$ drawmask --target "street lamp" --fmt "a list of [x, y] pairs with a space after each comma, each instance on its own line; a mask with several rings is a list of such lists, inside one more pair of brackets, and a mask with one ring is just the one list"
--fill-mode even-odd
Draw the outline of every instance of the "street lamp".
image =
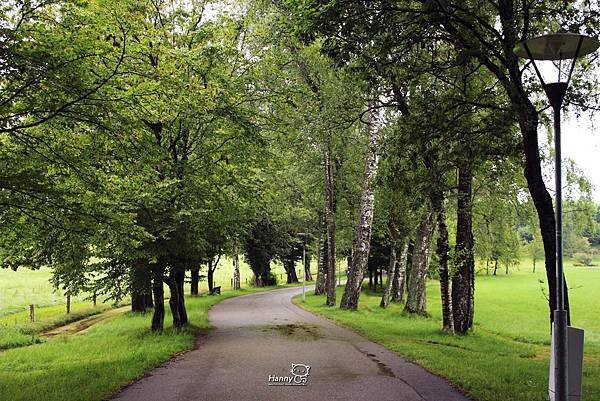
[[[582, 345], [583, 334], [581, 330], [567, 328], [567, 315], [564, 305], [562, 235], [562, 188], [561, 165], [561, 125], [560, 112], [577, 58], [593, 52], [599, 47], [600, 43], [597, 38], [571, 33], [555, 33], [537, 37], [521, 42], [514, 50], [515, 54], [520, 57], [531, 60], [537, 75], [548, 98], [553, 111], [554, 120], [556, 205], [555, 214], [556, 223], [555, 230], [556, 252], [556, 305], [552, 334], [552, 356], [549, 394], [552, 401], [569, 401], [569, 388], [574, 388], [573, 399], [579, 399], [581, 386], [580, 381], [581, 362], [576, 362], [575, 355], [571, 355], [574, 365], [571, 370], [573, 382], [569, 387], [569, 356], [568, 331], [573, 330], [573, 335], [580, 337]], [[558, 81], [549, 83], [545, 82], [534, 60], [549, 60], [558, 63]], [[567, 60], [572, 60], [565, 80], [561, 81], [563, 75], [562, 62]], [[576, 354], [582, 352], [574, 350]], [[576, 377], [579, 372], [579, 378]]]

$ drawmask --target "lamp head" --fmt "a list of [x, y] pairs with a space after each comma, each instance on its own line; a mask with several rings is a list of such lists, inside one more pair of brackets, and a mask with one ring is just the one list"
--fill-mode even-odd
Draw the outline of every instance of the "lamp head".
[[591, 53], [597, 50], [600, 46], [600, 42], [597, 38], [573, 33], [554, 33], [540, 36], [521, 42], [515, 47], [514, 52], [517, 56], [527, 59], [540, 60], [562, 60], [575, 59]]
[[[597, 38], [574, 33], [554, 33], [540, 36], [521, 42], [515, 47], [514, 52], [517, 56], [531, 60], [537, 74], [554, 110], [560, 109], [568, 87], [575, 64], [576, 59], [596, 51], [600, 45], [600, 43]], [[535, 61], [537, 60], [543, 62], [551, 62], [558, 70], [558, 79], [556, 82], [546, 83], [542, 74]], [[566, 80], [561, 80], [563, 73], [562, 61], [572, 59], [570, 68], [565, 72]]]

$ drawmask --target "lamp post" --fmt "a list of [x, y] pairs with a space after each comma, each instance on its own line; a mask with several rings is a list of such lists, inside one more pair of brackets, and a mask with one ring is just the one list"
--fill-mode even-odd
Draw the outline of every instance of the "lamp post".
[[[554, 125], [555, 159], [555, 208], [556, 274], [556, 308], [553, 312], [554, 320], [552, 333], [554, 370], [553, 375], [554, 388], [550, 387], [550, 395], [552, 401], [569, 401], [569, 375], [568, 365], [569, 355], [567, 317], [567, 313], [564, 306], [564, 284], [562, 241], [562, 188], [561, 165], [561, 121], [560, 112], [577, 58], [593, 52], [599, 47], [600, 43], [597, 38], [571, 33], [555, 33], [537, 37], [521, 42], [514, 50], [515, 54], [520, 57], [531, 60], [532, 64], [553, 109]], [[558, 63], [558, 81], [549, 83], [545, 82], [534, 60], [549, 60]], [[566, 60], [572, 60], [565, 80], [561, 81], [563, 73], [562, 62]]]

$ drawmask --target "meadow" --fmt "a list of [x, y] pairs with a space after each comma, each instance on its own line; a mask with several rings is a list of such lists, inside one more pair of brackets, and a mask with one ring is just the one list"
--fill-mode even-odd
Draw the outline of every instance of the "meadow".
[[[51, 272], [45, 268], [37, 270], [21, 269], [17, 271], [0, 269], [0, 350], [14, 348], [39, 343], [45, 340], [40, 336], [44, 331], [57, 327], [100, 313], [117, 305], [113, 301], [103, 302], [102, 297], [98, 297], [97, 306], [93, 304], [88, 298], [89, 293], [71, 297], [71, 314], [66, 313], [66, 299], [60, 290], [55, 290], [50, 282]], [[221, 286], [224, 291], [231, 289], [232, 263], [230, 259], [222, 258], [215, 273], [215, 286]], [[251, 269], [242, 259], [240, 265], [241, 287], [246, 288], [251, 286], [253, 275]], [[272, 271], [277, 277], [279, 283], [284, 284], [286, 279], [285, 271], [280, 263], [273, 263]], [[35, 322], [30, 322], [29, 309], [30, 304], [34, 304], [35, 312]], [[205, 280], [200, 283], [200, 293], [209, 291]], [[126, 298], [118, 304], [126, 304], [130, 301]], [[168, 297], [168, 287], [164, 286]]]
[[[386, 311], [379, 307], [380, 293], [365, 290], [361, 296], [359, 311], [353, 312], [324, 307], [322, 297], [308, 296], [306, 303], [294, 300], [305, 308], [346, 326], [436, 373], [449, 379], [463, 391], [479, 401], [546, 401], [549, 350], [548, 315], [545, 294], [545, 273], [540, 269], [532, 274], [530, 263], [524, 262], [506, 276], [502, 270], [497, 276], [481, 274], [476, 277], [476, 300], [475, 329], [467, 336], [450, 336], [441, 332], [439, 286], [436, 280], [429, 281], [427, 289], [429, 317], [405, 316], [401, 305], [392, 304]], [[166, 330], [162, 335], [152, 334], [148, 329], [150, 315], [125, 313], [92, 326], [84, 333], [47, 339], [39, 336], [40, 331], [107, 310], [113, 305], [99, 303], [95, 308], [87, 301], [79, 300], [73, 303], [71, 316], [64, 313], [63, 299], [52, 292], [47, 271], [0, 272], [3, 278], [12, 278], [11, 286], [5, 286], [6, 280], [0, 281], [0, 293], [4, 293], [3, 303], [10, 298], [5, 294], [17, 292], [16, 302], [21, 302], [21, 310], [0, 316], [0, 357], [0, 394], [10, 400], [101, 400], [109, 397], [120, 388], [171, 357], [175, 353], [191, 348], [196, 337], [208, 328], [207, 311], [214, 304], [225, 298], [262, 290], [249, 287], [234, 292], [218, 282], [229, 282], [230, 261], [225, 260], [217, 271], [216, 284], [225, 287], [221, 297], [206, 296], [190, 297], [186, 301], [192, 325], [181, 332], [174, 332], [170, 326], [170, 315], [167, 307]], [[600, 399], [600, 313], [594, 302], [600, 288], [600, 268], [575, 267], [568, 261], [566, 273], [570, 289], [573, 325], [585, 329], [586, 342], [584, 366], [584, 399]], [[36, 323], [27, 323], [29, 311], [24, 308], [34, 299], [44, 306], [36, 310]], [[35, 277], [39, 290], [27, 296], [27, 278]], [[252, 276], [246, 264], [242, 264], [242, 286]], [[275, 274], [280, 274], [281, 266], [274, 266]], [[202, 289], [206, 294], [206, 283], [202, 282]], [[13, 280], [20, 273], [25, 273], [17, 280]]]
[[[14, 271], [6, 269], [0, 269], [0, 316], [8, 315], [27, 310], [30, 304], [35, 305], [36, 309], [50, 306], [65, 305], [66, 301], [63, 291], [55, 290], [50, 282], [51, 274], [50, 269], [42, 268], [38, 270], [21, 269]], [[221, 286], [223, 290], [231, 288], [231, 280], [233, 276], [233, 269], [231, 259], [227, 258], [222, 258], [215, 273], [215, 286]], [[249, 266], [240, 257], [240, 274], [242, 287], [248, 286], [252, 281], [253, 274]], [[91, 306], [91, 302], [85, 300], [90, 294], [82, 294], [72, 297], [72, 304], [74, 308], [86, 306]], [[286, 279], [285, 271], [280, 263], [272, 263], [272, 270], [281, 285]], [[200, 282], [200, 291], [208, 291], [206, 280]], [[312, 270], [316, 270], [316, 263], [312, 262]], [[103, 298], [99, 297], [98, 304], [102, 303]], [[201, 276], [207, 273], [201, 270]], [[296, 270], [300, 271], [299, 263]]]
[[0, 393], [2, 400], [21, 401], [41, 400], [48, 401], [97, 401], [107, 399], [122, 387], [141, 376], [148, 370], [164, 362], [177, 353], [191, 348], [196, 337], [209, 328], [207, 313], [210, 307], [223, 299], [257, 291], [261, 289], [245, 289], [238, 291], [225, 291], [219, 296], [211, 296], [187, 297], [186, 302], [191, 325], [178, 333], [172, 329], [169, 308], [165, 320], [165, 331], [161, 334], [154, 334], [149, 331], [150, 313], [142, 314], [125, 313], [105, 322], [92, 326], [83, 334], [56, 337], [40, 344], [1, 351], [0, 356]]
[[[365, 292], [361, 295], [359, 310], [354, 312], [325, 307], [323, 297], [309, 296], [304, 304], [295, 299], [299, 305], [343, 325], [417, 363], [434, 373], [449, 379], [467, 394], [480, 401], [547, 401], [547, 390], [549, 355], [549, 315], [545, 294], [545, 275], [542, 270], [532, 274], [529, 263], [522, 263], [518, 270], [496, 276], [477, 275], [475, 285], [475, 328], [468, 336], [450, 336], [441, 331], [441, 306], [439, 284], [430, 280], [427, 289], [429, 317], [406, 316], [402, 311], [403, 305], [393, 304], [385, 311], [379, 307], [381, 293]], [[600, 282], [600, 268], [574, 267], [569, 261], [566, 271], [571, 300], [573, 326], [585, 329], [583, 399], [600, 400], [600, 311], [596, 305]]]

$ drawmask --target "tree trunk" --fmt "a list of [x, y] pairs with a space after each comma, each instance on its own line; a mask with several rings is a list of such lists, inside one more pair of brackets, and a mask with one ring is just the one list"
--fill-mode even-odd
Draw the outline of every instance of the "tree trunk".
[[390, 247], [390, 261], [388, 269], [388, 272], [385, 289], [380, 303], [380, 307], [385, 308], [388, 306], [393, 285], [397, 272], [397, 257], [396, 246], [395, 241], [392, 240], [392, 243]]
[[[505, 88], [509, 94], [518, 114], [523, 143], [523, 149], [525, 157], [524, 175], [526, 179], [529, 191], [536, 209], [545, 253], [545, 263], [546, 275], [549, 292], [549, 312], [550, 322], [553, 322], [553, 312], [556, 307], [556, 238], [555, 234], [556, 222], [552, 199], [546, 188], [543, 178], [538, 140], [538, 112], [527, 96], [520, 88], [521, 82], [504, 82]], [[568, 296], [568, 288], [563, 276], [563, 284], [568, 324], [570, 324], [570, 310]], [[518, 71], [519, 65], [515, 62], [514, 70]], [[515, 77], [521, 75], [517, 73]]]
[[268, 286], [275, 285], [271, 272], [271, 268], [270, 265], [271, 261], [269, 260], [265, 265], [263, 270], [262, 273], [262, 282], [263, 286]]
[[234, 290], [238, 290], [241, 288], [240, 275], [239, 262], [239, 258], [237, 252], [237, 248], [235, 251], [234, 249], [233, 262], [233, 288]]
[[292, 261], [288, 261], [284, 262], [284, 268], [286, 271], [287, 280], [287, 284], [296, 283], [299, 281], [297, 275], [295, 268], [295, 263]]
[[148, 289], [147, 278], [148, 272], [144, 270], [146, 268], [142, 260], [134, 260], [130, 269], [131, 279], [131, 312], [145, 312], [146, 308], [146, 294]]
[[167, 279], [165, 280], [168, 286], [170, 291], [169, 306], [172, 314], [173, 326], [176, 330], [182, 328], [184, 324], [182, 315], [180, 297], [180, 289], [179, 287], [176, 273], [173, 267]]
[[260, 275], [255, 275], [254, 284], [255, 287], [259, 288], [264, 286], [264, 282], [262, 278], [262, 273], [258, 274]]
[[196, 269], [191, 269], [190, 273], [191, 275], [190, 290], [190, 294], [196, 297], [199, 293], [199, 268], [194, 268]]
[[311, 266], [311, 256], [307, 249], [306, 251], [304, 265], [305, 281], [311, 281], [313, 280], [311, 270], [310, 272]]
[[471, 189], [472, 179], [472, 172], [470, 168], [459, 168], [458, 175], [457, 227], [456, 232], [455, 263], [455, 272], [452, 281], [452, 299], [454, 323], [454, 328], [457, 333], [466, 334], [473, 324], [474, 302], [474, 262], [473, 247]]
[[131, 297], [131, 312], [137, 313], [141, 313], [145, 312], [146, 308], [145, 305], [146, 295], [142, 293], [134, 293], [132, 290]]
[[412, 270], [408, 282], [408, 291], [407, 301], [404, 310], [409, 313], [413, 313], [423, 315], [427, 315], [426, 308], [426, 283], [430, 260], [431, 252], [431, 244], [434, 231], [434, 213], [429, 211], [424, 214], [418, 227], [413, 254]]
[[154, 306], [152, 292], [152, 287], [151, 284], [148, 291], [145, 295], [145, 305], [147, 309], [155, 307]]
[[207, 278], [208, 287], [210, 295], [211, 294], [213, 294], [214, 286], [214, 274], [213, 263], [212, 259], [208, 261]]
[[399, 259], [395, 266], [395, 271], [393, 279], [392, 289], [392, 293], [391, 295], [392, 301], [396, 303], [404, 301], [405, 290], [406, 284], [406, 273], [408, 254], [408, 249], [409, 245], [408, 240], [405, 240], [400, 249], [401, 250]]
[[452, 303], [450, 289], [450, 281], [448, 265], [449, 253], [450, 250], [448, 229], [446, 223], [446, 216], [443, 198], [443, 193], [437, 192], [431, 198], [434, 210], [436, 214], [437, 220], [438, 235], [436, 251], [438, 258], [440, 289], [441, 293], [443, 331], [450, 333], [454, 332]]
[[327, 251], [326, 247], [327, 243], [326, 234], [326, 227], [323, 216], [319, 216], [319, 239], [318, 244], [317, 267], [317, 277], [315, 285], [315, 295], [321, 295], [325, 293], [326, 283], [326, 272], [327, 266], [326, 262], [327, 258]]
[[375, 196], [373, 188], [373, 182], [377, 171], [378, 163], [378, 151], [381, 132], [381, 118], [379, 109], [369, 111], [367, 124], [368, 134], [368, 142], [365, 160], [363, 183], [360, 204], [359, 224], [356, 239], [356, 245], [353, 250], [352, 264], [348, 276], [343, 296], [341, 302], [340, 308], [353, 310], [357, 310], [364, 273], [367, 267], [370, 247], [375, 201]]
[[327, 240], [326, 295], [327, 296], [326, 303], [327, 306], [334, 306], [336, 302], [336, 285], [335, 264], [336, 260], [335, 251], [335, 193], [333, 177], [332, 160], [332, 149], [331, 136], [329, 133], [327, 139], [325, 146], [324, 158], [325, 176], [325, 218], [327, 229]]
[[153, 287], [152, 285], [154, 300], [154, 311], [151, 326], [151, 330], [155, 332], [163, 330], [164, 326], [164, 318], [165, 314], [164, 301], [164, 293], [163, 280], [164, 268], [158, 264], [153, 267]]
[[176, 273], [176, 281], [178, 286], [179, 294], [179, 305], [180, 317], [182, 325], [186, 325], [188, 322], [188, 318], [187, 311], [185, 303], [185, 294], [184, 290], [185, 286], [185, 270], [182, 269]]

